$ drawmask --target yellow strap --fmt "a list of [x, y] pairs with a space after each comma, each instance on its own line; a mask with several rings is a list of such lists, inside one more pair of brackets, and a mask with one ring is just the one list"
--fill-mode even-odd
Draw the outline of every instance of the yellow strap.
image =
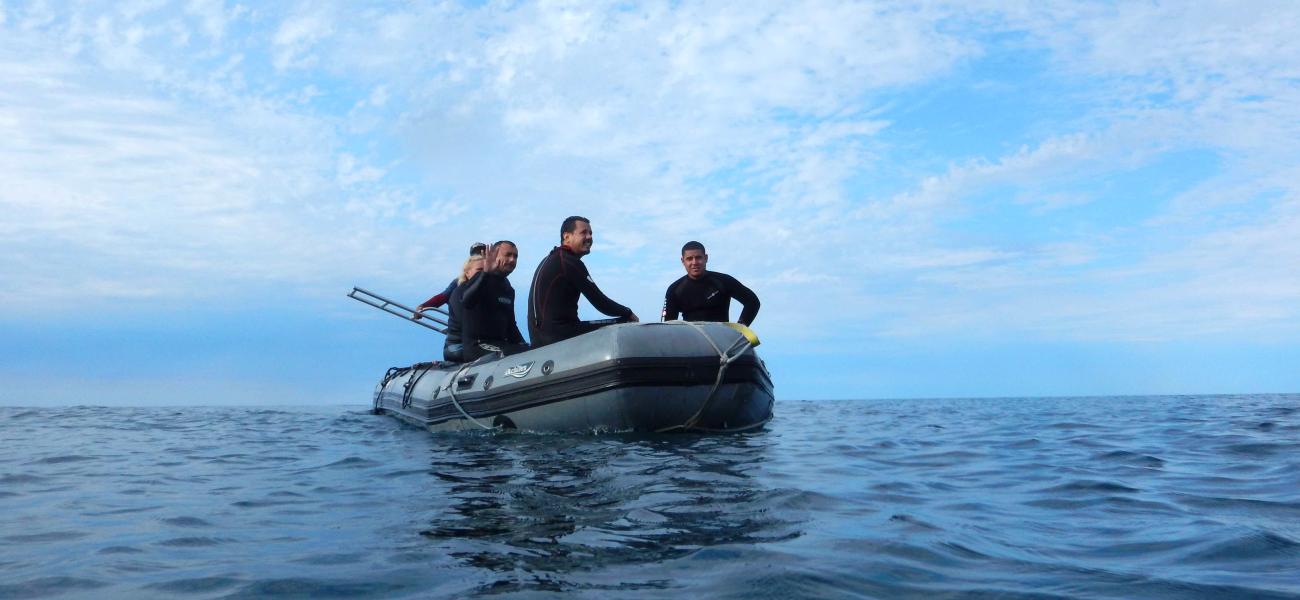
[[756, 347], [761, 343], [757, 335], [748, 327], [740, 323], [728, 322], [726, 325], [741, 333], [747, 340], [751, 346]]

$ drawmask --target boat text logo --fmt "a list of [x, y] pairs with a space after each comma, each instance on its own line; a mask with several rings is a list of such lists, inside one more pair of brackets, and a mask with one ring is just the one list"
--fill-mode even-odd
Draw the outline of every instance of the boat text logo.
[[506, 376], [517, 378], [523, 378], [529, 373], [534, 363], [531, 361], [526, 363], [521, 364], [511, 367], [504, 372], [505, 377]]

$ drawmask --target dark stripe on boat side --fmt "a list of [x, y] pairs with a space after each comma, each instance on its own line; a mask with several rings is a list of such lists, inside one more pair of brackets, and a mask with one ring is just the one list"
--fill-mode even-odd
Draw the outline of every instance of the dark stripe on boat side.
[[[613, 359], [573, 370], [562, 375], [531, 378], [525, 383], [487, 391], [479, 390], [456, 394], [461, 407], [472, 416], [480, 418], [563, 401], [611, 389], [648, 386], [667, 387], [712, 385], [717, 376], [718, 361], [717, 357], [646, 357]], [[400, 409], [400, 395], [385, 391], [383, 400], [397, 400], [395, 408], [385, 402], [383, 408], [388, 411], [402, 413], [411, 422], [422, 421], [426, 426], [462, 417], [446, 396], [440, 396], [437, 404], [424, 408], [422, 398], [417, 398], [408, 409]], [[739, 358], [728, 367], [723, 383], [752, 383], [770, 392], [773, 386], [767, 371], [752, 354]]]

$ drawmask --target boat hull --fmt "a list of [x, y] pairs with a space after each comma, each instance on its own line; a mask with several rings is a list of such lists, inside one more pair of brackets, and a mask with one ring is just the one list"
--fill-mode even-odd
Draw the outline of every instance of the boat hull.
[[486, 357], [470, 364], [425, 363], [390, 370], [375, 391], [374, 410], [430, 430], [497, 429], [544, 432], [632, 431], [641, 432], [687, 431], [735, 432], [759, 429], [771, 419], [774, 396], [770, 375], [761, 359], [738, 332], [722, 323], [674, 323], [618, 324], [545, 347], [502, 358]]

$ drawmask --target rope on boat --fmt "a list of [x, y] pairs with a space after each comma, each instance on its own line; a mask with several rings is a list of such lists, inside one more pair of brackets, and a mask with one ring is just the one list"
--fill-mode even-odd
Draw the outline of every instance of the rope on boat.
[[420, 363], [412, 367], [412, 371], [418, 371], [418, 373], [414, 373], [406, 382], [401, 404], [402, 410], [410, 407], [416, 387], [421, 379], [431, 371], [433, 367], [433, 363]]
[[499, 427], [486, 425], [469, 415], [462, 407], [456, 397], [456, 390], [461, 374], [468, 368], [478, 363], [484, 358], [492, 355], [486, 354], [471, 362], [466, 363], [459, 368], [450, 381], [448, 387], [450, 393], [449, 397], [453, 405], [459, 413], [471, 422], [483, 429], [488, 430], [495, 430]]
[[[678, 430], [686, 431], [696, 429], [706, 410], [712, 402], [730, 364], [741, 356], [750, 347], [750, 343], [746, 336], [742, 335], [725, 351], [721, 350], [701, 326], [693, 322], [685, 321], [684, 323], [695, 329], [719, 355], [720, 363], [717, 377], [704, 401], [696, 413], [680, 425], [676, 425], [656, 430], [657, 433]], [[730, 354], [738, 348], [741, 350], [735, 354]]]

